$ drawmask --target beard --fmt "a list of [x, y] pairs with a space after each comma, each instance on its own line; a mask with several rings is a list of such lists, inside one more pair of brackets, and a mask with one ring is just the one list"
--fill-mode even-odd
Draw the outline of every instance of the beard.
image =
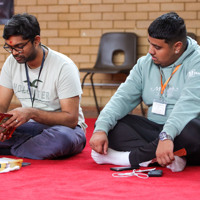
[[18, 54], [20, 55], [15, 55], [14, 57], [18, 63], [23, 64], [21, 63], [25, 63], [31, 61], [35, 59], [37, 55], [37, 53], [35, 49], [34, 48], [28, 57], [27, 57], [23, 55]]

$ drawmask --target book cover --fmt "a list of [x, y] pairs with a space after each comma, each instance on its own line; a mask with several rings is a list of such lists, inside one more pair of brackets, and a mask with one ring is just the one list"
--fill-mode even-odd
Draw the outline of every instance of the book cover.
[[1, 125], [7, 121], [11, 116], [12, 118], [12, 115], [10, 114], [0, 113], [0, 133], [2, 133], [6, 135], [6, 139], [7, 139], [11, 138], [12, 135], [16, 128], [17, 127], [11, 127], [7, 129], [8, 128], [3, 128]]
[[22, 167], [23, 159], [15, 159], [3, 157], [1, 158], [0, 159], [0, 173], [2, 173], [16, 170], [20, 169]]

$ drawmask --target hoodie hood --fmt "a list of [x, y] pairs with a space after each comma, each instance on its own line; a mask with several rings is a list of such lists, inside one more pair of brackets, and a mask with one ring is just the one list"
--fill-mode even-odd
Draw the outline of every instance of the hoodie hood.
[[186, 50], [184, 52], [179, 58], [173, 65], [178, 66], [176, 65], [182, 64], [185, 59], [189, 56], [193, 54], [195, 51], [195, 50], [199, 49], [199, 46], [195, 40], [188, 36], [187, 39], [188, 44]]

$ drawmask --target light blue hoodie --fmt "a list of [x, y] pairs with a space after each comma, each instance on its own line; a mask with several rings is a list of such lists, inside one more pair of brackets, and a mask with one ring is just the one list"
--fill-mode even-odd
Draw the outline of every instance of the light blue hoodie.
[[[107, 133], [116, 125], [117, 121], [122, 118], [134, 109], [140, 102], [141, 97], [146, 105], [148, 106], [148, 119], [159, 124], [164, 124], [163, 131], [167, 132], [173, 139], [180, 133], [188, 122], [195, 118], [200, 118], [200, 47], [195, 40], [188, 37], [188, 46], [186, 50], [176, 62], [171, 65], [161, 69], [159, 66], [155, 65], [149, 52], [146, 56], [140, 58], [131, 71], [125, 82], [121, 84], [116, 92], [101, 112], [96, 122], [95, 130], [101, 130]], [[164, 101], [167, 105], [166, 110], [166, 114], [164, 115], [155, 114], [151, 112], [153, 101], [160, 98], [161, 82], [161, 72], [164, 84], [167, 79], [168, 79], [175, 67], [180, 64], [181, 65], [176, 73], [172, 77], [166, 88], [162, 97]]]

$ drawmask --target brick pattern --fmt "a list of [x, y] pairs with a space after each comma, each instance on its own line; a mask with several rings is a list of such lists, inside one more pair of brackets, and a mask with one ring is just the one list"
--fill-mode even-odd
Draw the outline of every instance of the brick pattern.
[[[27, 12], [36, 16], [40, 22], [42, 42], [46, 45], [53, 49], [61, 52], [69, 56], [76, 64], [78, 68], [93, 67], [96, 59], [100, 37], [103, 33], [112, 31], [135, 32], [138, 36], [138, 58], [146, 54], [148, 50], [147, 33], [147, 28], [151, 22], [153, 20], [161, 14], [171, 11], [176, 11], [180, 16], [184, 18], [189, 32], [194, 32], [197, 36], [197, 41], [200, 41], [200, 25], [199, 21], [200, 17], [200, 0], [15, 0], [15, 13], [20, 13]], [[97, 88], [97, 97], [101, 107], [105, 105], [116, 90], [116, 88]], [[95, 106], [91, 88], [89, 87], [85, 87], [82, 99], [82, 106]], [[118, 76], [102, 75], [100, 74], [95, 76], [95, 81], [100, 82], [105, 82], [109, 80], [114, 82], [119, 81], [124, 81], [126, 77]], [[0, 47], [0, 68], [1, 68], [8, 54]], [[120, 62], [123, 59], [121, 57], [116, 58], [116, 62]], [[0, 25], [0, 35], [2, 35], [3, 25]], [[5, 43], [1, 37], [0, 41], [1, 47]], [[17, 99], [13, 97], [13, 103], [17, 103]], [[80, 76], [82, 80], [83, 75], [81, 72]]]

